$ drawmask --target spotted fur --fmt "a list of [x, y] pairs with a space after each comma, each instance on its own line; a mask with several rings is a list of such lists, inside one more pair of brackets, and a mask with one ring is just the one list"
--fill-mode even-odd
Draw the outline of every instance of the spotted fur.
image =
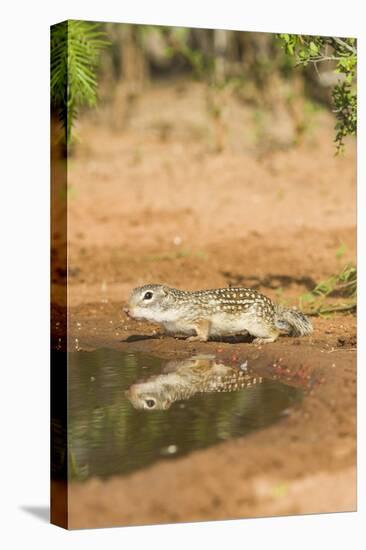
[[312, 325], [306, 316], [300, 311], [276, 305], [267, 297], [253, 289], [248, 288], [236, 287], [194, 291], [185, 291], [161, 285], [152, 284], [136, 288], [131, 293], [126, 311], [133, 318], [146, 320], [160, 324], [169, 333], [175, 335], [185, 335], [195, 339], [206, 341], [210, 338], [220, 337], [248, 333], [255, 337], [258, 343], [274, 342], [281, 333], [291, 336], [299, 336], [308, 334], [312, 332]]

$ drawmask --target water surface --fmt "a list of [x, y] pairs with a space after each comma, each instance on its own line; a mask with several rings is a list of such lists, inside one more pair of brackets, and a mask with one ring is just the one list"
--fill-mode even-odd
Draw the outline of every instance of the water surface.
[[[301, 399], [301, 390], [286, 385], [277, 381], [260, 378], [237, 369], [225, 371], [223, 376], [212, 375], [210, 361], [198, 359], [168, 362], [147, 354], [119, 352], [111, 349], [101, 349], [93, 352], [74, 352], [68, 354], [69, 412], [69, 475], [72, 480], [82, 480], [92, 476], [106, 477], [117, 474], [123, 475], [147, 466], [158, 460], [169, 460], [197, 449], [214, 445], [221, 441], [242, 436], [280, 420], [285, 410]], [[169, 396], [168, 406], [161, 409], [148, 410], [136, 408], [131, 399], [131, 388], [141, 388], [146, 381], [159, 385], [159, 389]], [[177, 392], [173, 386], [179, 384], [183, 372], [185, 387], [195, 383], [194, 391]]]

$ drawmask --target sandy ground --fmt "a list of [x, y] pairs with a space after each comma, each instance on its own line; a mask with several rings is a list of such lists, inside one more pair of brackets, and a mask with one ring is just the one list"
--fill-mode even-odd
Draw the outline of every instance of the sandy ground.
[[[355, 143], [349, 142], [344, 157], [334, 157], [333, 119], [323, 111], [314, 115], [308, 132], [298, 146], [261, 153], [249, 109], [239, 109], [235, 103], [228, 109], [224, 148], [219, 154], [212, 149], [213, 124], [202, 106], [202, 94], [198, 86], [183, 91], [173, 87], [153, 88], [141, 97], [126, 129], [117, 131], [106, 123], [104, 114], [82, 119], [79, 125], [80, 143], [68, 166], [69, 205], [68, 216], [69, 261], [69, 349], [89, 349], [104, 346], [163, 354], [217, 349], [217, 343], [195, 345], [167, 337], [157, 338], [157, 327], [129, 320], [121, 312], [131, 288], [151, 281], [187, 289], [209, 288], [236, 284], [255, 287], [273, 299], [298, 306], [298, 298], [320, 280], [338, 271], [348, 261], [355, 261]], [[223, 352], [261, 362], [260, 368], [271, 368], [280, 355], [292, 374], [301, 367], [320, 382], [307, 389], [302, 408], [293, 411], [278, 424], [239, 440], [226, 442], [168, 463], [164, 460], [131, 475], [106, 481], [94, 479], [69, 486], [69, 527], [85, 527], [355, 510], [356, 318], [352, 315], [340, 315], [327, 319], [314, 318], [315, 334], [305, 338], [283, 339], [260, 350], [247, 342], [221, 343]], [[53, 326], [54, 345], [65, 346], [59, 339], [65, 319], [61, 287], [65, 273], [55, 271], [54, 280], [55, 301], [53, 306], [60, 324]], [[336, 256], [342, 242], [346, 246], [342, 258]]]

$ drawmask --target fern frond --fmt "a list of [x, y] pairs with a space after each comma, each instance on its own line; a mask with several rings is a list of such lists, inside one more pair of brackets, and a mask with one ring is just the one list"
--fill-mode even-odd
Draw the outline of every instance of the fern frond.
[[70, 20], [54, 26], [51, 30], [51, 97], [52, 105], [57, 109], [65, 131], [65, 140], [68, 146], [71, 144], [72, 130], [79, 108], [84, 105], [91, 107], [95, 105], [97, 100], [97, 88], [96, 69], [99, 61], [101, 50], [109, 43], [104, 39], [105, 33], [100, 31], [99, 24], [82, 21]]

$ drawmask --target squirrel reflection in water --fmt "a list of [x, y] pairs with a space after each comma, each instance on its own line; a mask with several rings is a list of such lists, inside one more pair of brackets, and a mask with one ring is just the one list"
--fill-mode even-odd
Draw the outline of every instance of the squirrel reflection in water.
[[127, 397], [136, 409], [155, 410], [167, 410], [173, 402], [188, 399], [198, 393], [234, 392], [262, 383], [262, 377], [250, 374], [244, 369], [229, 366], [216, 362], [215, 356], [205, 355], [197, 355], [181, 361], [171, 361], [167, 363], [163, 374], [152, 376], [144, 382], [138, 382], [132, 385], [126, 392]]

